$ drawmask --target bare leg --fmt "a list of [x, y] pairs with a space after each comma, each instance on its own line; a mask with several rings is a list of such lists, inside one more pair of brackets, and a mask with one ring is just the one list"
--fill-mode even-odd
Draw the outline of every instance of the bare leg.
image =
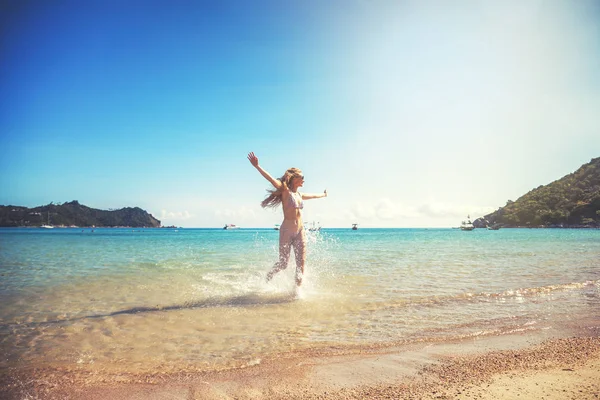
[[287, 268], [289, 260], [290, 255], [291, 239], [288, 231], [280, 230], [279, 241], [279, 260], [267, 274], [266, 278], [267, 282], [271, 280], [275, 274]]
[[301, 231], [294, 239], [292, 243], [294, 249], [296, 265], [296, 281], [297, 287], [301, 285], [305, 267], [306, 249], [306, 239], [305, 232]]

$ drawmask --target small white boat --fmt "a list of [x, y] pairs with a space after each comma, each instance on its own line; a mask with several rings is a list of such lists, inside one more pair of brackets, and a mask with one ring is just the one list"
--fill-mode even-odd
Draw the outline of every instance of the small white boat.
[[275, 224], [274, 229], [275, 230], [280, 230], [280, 224]]
[[40, 228], [48, 229], [52, 229], [55, 227], [50, 224], [50, 214], [48, 210], [48, 224], [41, 225]]
[[460, 228], [461, 230], [466, 231], [472, 231], [474, 228], [474, 226], [471, 220], [470, 219], [470, 215], [468, 215], [468, 217], [467, 221], [462, 221]]
[[239, 229], [239, 227], [237, 225], [233, 224], [227, 224], [222, 228], [225, 230], [230, 230]]

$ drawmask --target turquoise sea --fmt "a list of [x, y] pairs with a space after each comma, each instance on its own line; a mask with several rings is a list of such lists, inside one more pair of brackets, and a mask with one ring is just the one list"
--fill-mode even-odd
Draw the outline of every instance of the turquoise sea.
[[297, 292], [293, 277], [293, 255], [289, 268], [267, 283], [264, 276], [277, 259], [278, 232], [270, 229], [50, 229], [6, 229], [0, 229], [0, 373], [5, 375], [29, 368], [53, 367], [107, 374], [163, 372], [207, 371], [256, 365], [265, 360], [305, 351], [342, 352], [362, 346], [392, 346], [400, 344], [439, 342], [537, 331], [549, 336], [562, 336], [600, 327], [600, 230], [552, 229], [514, 229], [461, 231], [456, 229], [330, 229], [309, 233], [307, 272], [302, 288]]

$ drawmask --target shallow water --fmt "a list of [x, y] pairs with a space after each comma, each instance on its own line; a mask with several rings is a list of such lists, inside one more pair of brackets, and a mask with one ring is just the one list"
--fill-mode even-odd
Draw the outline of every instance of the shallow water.
[[277, 231], [264, 229], [243, 229], [232, 231], [216, 229], [0, 229], [0, 310], [1, 370], [34, 366], [64, 366], [87, 370], [133, 372], [207, 370], [253, 365], [265, 358], [302, 350], [449, 340], [487, 335], [504, 335], [527, 330], [562, 330], [572, 324], [596, 326], [600, 323], [600, 230], [515, 229], [462, 231], [451, 229], [326, 229], [309, 235], [307, 271], [301, 291], [296, 291], [292, 266], [267, 283], [264, 277], [277, 258]]

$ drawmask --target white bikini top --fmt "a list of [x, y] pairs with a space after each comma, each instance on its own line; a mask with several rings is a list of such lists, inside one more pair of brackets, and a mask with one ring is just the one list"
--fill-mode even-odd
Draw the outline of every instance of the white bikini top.
[[298, 192], [291, 192], [290, 190], [289, 205], [296, 209], [303, 209], [303, 202], [301, 194]]

